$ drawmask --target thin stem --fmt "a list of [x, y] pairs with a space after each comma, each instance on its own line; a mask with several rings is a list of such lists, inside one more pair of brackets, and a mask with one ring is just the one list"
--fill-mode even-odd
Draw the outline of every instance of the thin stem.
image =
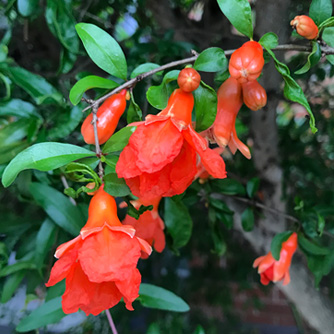
[[[97, 124], [98, 120], [97, 113], [98, 108], [98, 104], [94, 104], [92, 113], [93, 115], [92, 123], [94, 131], [95, 148], [97, 157], [100, 158], [102, 153], [99, 142]], [[102, 181], [103, 181], [104, 169], [101, 161], [99, 161], [99, 176], [101, 180]]]
[[[61, 180], [65, 189], [69, 188], [69, 186], [67, 180], [64, 175], [61, 175]], [[76, 206], [77, 204], [75, 200], [71, 197], [69, 197], [70, 202], [74, 205]]]
[[117, 330], [114, 323], [110, 312], [108, 308], [106, 311], [107, 318], [110, 326], [110, 327], [112, 331], [112, 334], [118, 334]]

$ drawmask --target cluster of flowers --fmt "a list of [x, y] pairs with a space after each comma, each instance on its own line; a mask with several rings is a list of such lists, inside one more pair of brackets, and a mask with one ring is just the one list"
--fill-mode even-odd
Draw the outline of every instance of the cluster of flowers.
[[[192, 113], [194, 105], [193, 91], [199, 87], [201, 79], [199, 74], [192, 68], [186, 68], [181, 71], [178, 80], [179, 87], [170, 96], [167, 107], [156, 115], [148, 115], [143, 122], [131, 123], [137, 127], [127, 145], [121, 153], [116, 167], [117, 177], [124, 178], [131, 191], [139, 199], [132, 203], [137, 209], [141, 205], [153, 205], [153, 210], [144, 212], [138, 220], [127, 215], [122, 224], [117, 217], [117, 209], [114, 198], [104, 191], [103, 184], [90, 201], [88, 221], [76, 238], [58, 247], [55, 256], [59, 259], [54, 265], [47, 286], [52, 286], [66, 277], [66, 290], [63, 296], [63, 309], [65, 313], [75, 312], [80, 308], [87, 314], [91, 313], [95, 315], [115, 305], [123, 298], [127, 309], [132, 310], [132, 302], [137, 298], [141, 279], [137, 266], [139, 258], [147, 258], [150, 254], [152, 245], [159, 253], [165, 248], [164, 224], [158, 213], [158, 206], [162, 197], [169, 197], [183, 193], [197, 177], [204, 179], [210, 177], [222, 179], [226, 177], [225, 163], [220, 155], [227, 145], [234, 154], [238, 148], [248, 160], [251, 156], [249, 148], [238, 139], [235, 128], [236, 117], [243, 102], [252, 110], [257, 110], [265, 105], [267, 100], [266, 92], [256, 80], [261, 73], [264, 63], [262, 46], [258, 43], [251, 40], [234, 52], [230, 61], [229, 70], [231, 77], [222, 84], [218, 91], [218, 103], [216, 119], [210, 128], [199, 134], [194, 130], [192, 122]], [[254, 266], [258, 266], [262, 284], [283, 279], [286, 284], [289, 280], [288, 271], [293, 253], [296, 248], [297, 237], [295, 233], [283, 244], [280, 260], [275, 261], [270, 252], [266, 257], [261, 257], [254, 262]], [[120, 117], [125, 110], [127, 92], [124, 90], [105, 101], [98, 111], [98, 139], [100, 144], [106, 142], [113, 133]], [[95, 140], [91, 114], [82, 124], [82, 132], [85, 142], [92, 144]], [[209, 141], [218, 144], [218, 148], [212, 150], [209, 146]]]

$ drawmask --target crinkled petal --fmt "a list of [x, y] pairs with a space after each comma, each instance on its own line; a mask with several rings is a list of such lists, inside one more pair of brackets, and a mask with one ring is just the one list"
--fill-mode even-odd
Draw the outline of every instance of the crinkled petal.
[[125, 279], [137, 264], [141, 250], [140, 245], [137, 239], [129, 237], [126, 233], [113, 231], [106, 227], [104, 227], [102, 231], [91, 235], [84, 240], [82, 246], [79, 251], [78, 257], [82, 268], [88, 277], [90, 281], [99, 283], [104, 281], [117, 280], [121, 280]]
[[[137, 159], [133, 161], [142, 172], [151, 173], [157, 172], [169, 163], [173, 161], [180, 151], [183, 143], [183, 136], [169, 119], [163, 122], [159, 122], [151, 123], [147, 125], [138, 127], [131, 137], [130, 136], [129, 144], [136, 153]], [[130, 177], [136, 176], [135, 174]]]
[[81, 239], [81, 236], [79, 236], [65, 243], [60, 245], [57, 249], [55, 253], [55, 257], [58, 258], [59, 258], [64, 255], [63, 254], [69, 250], [74, 248]]
[[171, 168], [171, 164], [169, 164], [162, 169], [162, 170], [155, 173], [143, 173], [140, 177], [140, 196], [138, 197], [145, 199], [146, 201], [157, 197], [162, 196], [170, 189], [170, 181], [169, 176]]
[[235, 128], [234, 128], [231, 134], [231, 139], [228, 145], [229, 145], [230, 148], [232, 153], [235, 154], [235, 148], [237, 148], [247, 159], [251, 159], [251, 154], [249, 149], [245, 144], [241, 142], [237, 136], [237, 134]]
[[133, 150], [128, 144], [123, 150], [120, 155], [119, 159], [116, 165], [116, 172], [119, 178], [132, 178], [136, 176], [140, 175], [141, 171], [139, 169], [136, 164], [137, 156], [135, 152]]
[[152, 248], [148, 242], [141, 238], [137, 237], [137, 239], [140, 245], [141, 249], [141, 251], [149, 255], [152, 253]]
[[141, 281], [141, 276], [139, 271], [136, 267], [125, 280], [120, 281], [116, 281], [115, 283], [117, 287], [123, 296], [126, 307], [129, 310], [133, 310], [132, 303], [139, 295], [140, 294], [138, 294]]

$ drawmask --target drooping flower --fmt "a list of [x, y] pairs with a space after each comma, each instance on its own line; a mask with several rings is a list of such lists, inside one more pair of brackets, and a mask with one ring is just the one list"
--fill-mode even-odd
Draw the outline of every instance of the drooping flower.
[[216, 178], [226, 178], [226, 173], [224, 161], [218, 154], [209, 148], [206, 140], [196, 133], [191, 124], [191, 115], [194, 104], [193, 93], [185, 92], [180, 89], [176, 89], [169, 99], [167, 107], [157, 115], [148, 115], [144, 121], [136, 123], [137, 127], [135, 131], [131, 136], [128, 144], [121, 153], [116, 168], [117, 176], [124, 179], [134, 195], [145, 201], [149, 201], [158, 197], [168, 197], [183, 193], [192, 182], [197, 171], [196, 164], [196, 157], [198, 153], [209, 174]]
[[62, 308], [65, 313], [72, 313], [81, 309], [87, 314], [96, 315], [105, 310], [114, 306], [123, 298], [128, 310], [133, 310], [132, 303], [138, 296], [139, 287], [141, 280], [141, 276], [136, 266], [142, 251], [151, 254], [151, 248], [148, 243], [135, 235], [135, 230], [132, 226], [122, 225], [117, 216], [117, 208], [114, 198], [106, 193], [101, 186], [97, 193], [93, 196], [89, 206], [89, 217], [87, 223], [82, 229], [79, 236], [72, 240], [59, 246], [56, 251], [55, 256], [59, 259], [52, 268], [51, 274], [46, 286], [51, 286], [66, 278], [66, 289], [62, 299]]
[[[138, 220], [128, 215], [127, 214], [125, 218], [122, 223], [126, 225], [130, 225], [134, 227], [136, 231], [136, 236], [141, 238], [148, 242], [158, 252], [162, 252], [164, 249], [166, 244], [164, 230], [165, 226], [163, 221], [159, 215], [158, 208], [161, 198], [160, 197], [147, 202], [143, 201], [139, 199], [131, 202], [137, 210], [142, 205], [146, 206], [153, 205], [153, 209], [146, 211], [142, 214], [140, 216]], [[144, 252], [142, 252], [142, 258], [146, 258], [149, 256]]]
[[270, 281], [276, 282], [282, 280], [283, 280], [283, 285], [287, 285], [290, 281], [290, 277], [289, 270], [294, 252], [296, 251], [298, 243], [297, 237], [297, 233], [293, 232], [287, 241], [283, 242], [280, 254], [280, 257], [278, 261], [274, 259], [271, 252], [264, 256], [259, 257], [254, 261], [253, 266], [254, 268], [258, 267], [258, 272], [261, 278], [261, 284], [268, 285]]

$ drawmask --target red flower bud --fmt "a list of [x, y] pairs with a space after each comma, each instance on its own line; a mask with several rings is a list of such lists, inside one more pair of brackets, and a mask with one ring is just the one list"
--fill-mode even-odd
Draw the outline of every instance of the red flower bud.
[[250, 81], [246, 83], [242, 84], [242, 88], [243, 100], [247, 107], [254, 111], [258, 110], [265, 106], [267, 102], [267, 95], [265, 90], [255, 79], [254, 81]]
[[191, 92], [195, 90], [199, 87], [201, 79], [200, 75], [199, 74], [195, 69], [191, 68], [184, 68], [179, 74], [177, 81], [180, 88], [181, 89], [185, 92]]
[[302, 16], [296, 16], [292, 21], [291, 19], [290, 25], [294, 27], [299, 35], [306, 38], [307, 39], [312, 40], [318, 37], [318, 28], [314, 21], [308, 16], [304, 15], [300, 15]]

